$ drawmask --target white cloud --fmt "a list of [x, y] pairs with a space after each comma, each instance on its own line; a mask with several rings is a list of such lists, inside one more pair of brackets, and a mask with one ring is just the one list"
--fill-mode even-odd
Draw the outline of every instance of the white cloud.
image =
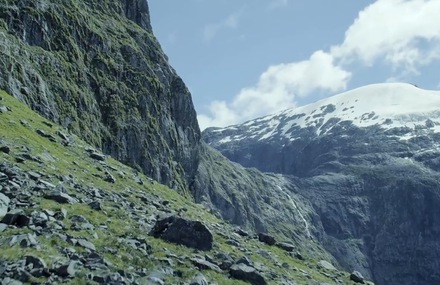
[[210, 115], [199, 115], [199, 125], [203, 129], [209, 126], [217, 126], [221, 127], [255, 118], [256, 117], [280, 111], [287, 108], [294, 107], [296, 96], [305, 96], [314, 90], [321, 89], [329, 90], [335, 92], [345, 89], [348, 81], [350, 77], [350, 73], [333, 64], [333, 59], [331, 55], [322, 51], [317, 51], [307, 60], [300, 62], [271, 66], [261, 75], [258, 82], [255, 86], [242, 89], [236, 97], [229, 103], [222, 101], [215, 101], [210, 104], [209, 109]]
[[205, 41], [205, 42], [209, 42], [223, 29], [236, 29], [238, 26], [239, 20], [241, 16], [243, 9], [231, 14], [225, 19], [217, 23], [209, 24], [204, 27], [203, 33], [203, 37]]
[[[317, 90], [322, 90], [334, 92], [345, 90], [352, 74], [345, 69], [353, 63], [369, 66], [384, 62], [389, 65], [396, 74], [390, 74], [388, 81], [392, 81], [407, 77], [408, 74], [417, 74], [420, 66], [429, 64], [440, 59], [440, 24], [438, 13], [440, 9], [440, 0], [378, 0], [360, 12], [358, 16], [350, 27], [346, 30], [343, 42], [330, 48], [327, 52], [320, 50], [314, 52], [310, 58], [301, 62], [287, 63], [269, 67], [260, 77], [258, 82], [255, 86], [242, 89], [239, 93], [231, 102], [215, 101], [209, 107], [209, 114], [199, 115], [199, 122], [202, 129], [208, 126], [224, 126], [238, 123], [260, 116], [276, 112], [295, 105], [295, 96], [306, 96]], [[289, 0], [272, 0], [271, 5], [287, 5]]]
[[408, 71], [415, 72], [418, 65], [428, 64], [433, 60], [438, 59], [440, 54], [440, 22], [437, 15], [440, 10], [440, 1], [436, 0], [378, 0], [359, 13], [358, 17], [346, 32], [344, 42], [340, 45], [332, 48], [331, 53], [345, 62], [359, 60], [367, 66], [371, 66], [379, 60], [383, 60], [395, 68], [404, 68]]

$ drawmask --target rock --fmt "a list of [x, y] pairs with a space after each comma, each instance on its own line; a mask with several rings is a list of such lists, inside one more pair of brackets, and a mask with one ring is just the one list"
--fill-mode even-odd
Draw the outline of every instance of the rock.
[[55, 274], [64, 278], [70, 277], [74, 277], [76, 274], [76, 270], [77, 262], [75, 261], [70, 261], [68, 264], [64, 265], [61, 266], [54, 270]]
[[190, 285], [209, 285], [208, 281], [207, 281], [205, 276], [202, 274], [200, 273], [192, 279], [190, 283]]
[[0, 223], [0, 233], [4, 231], [8, 228], [8, 225], [3, 223]]
[[234, 261], [230, 255], [225, 253], [219, 253], [215, 255], [215, 256], [219, 262], [218, 261], [219, 266], [222, 270], [226, 270], [230, 268], [234, 262]]
[[89, 156], [94, 159], [100, 161], [105, 161], [105, 157], [106, 159], [105, 155], [95, 152], [91, 152]]
[[58, 191], [55, 190], [45, 195], [45, 198], [51, 200], [53, 200], [59, 203], [67, 203], [71, 204], [76, 203], [76, 199], [65, 193]]
[[153, 237], [164, 239], [163, 240], [196, 249], [203, 250], [211, 250], [213, 245], [213, 235], [207, 228], [205, 225], [198, 221], [194, 221], [175, 216], [171, 216], [158, 221], [150, 232]]
[[8, 181], [9, 178], [8, 175], [4, 174], [5, 173], [0, 172], [0, 182]]
[[4, 217], [7, 214], [10, 201], [10, 199], [6, 196], [4, 194], [0, 193], [0, 219]]
[[67, 210], [63, 208], [61, 208], [60, 211], [55, 212], [53, 217], [58, 220], [64, 220], [67, 216]]
[[79, 245], [90, 250], [95, 251], [96, 249], [94, 245], [90, 242], [84, 239], [78, 239], [77, 241]]
[[61, 139], [65, 141], [69, 141], [69, 137], [65, 134], [62, 132], [58, 130], [56, 133]]
[[42, 121], [42, 123], [51, 128], [53, 127], [53, 123], [46, 121]]
[[24, 227], [29, 225], [30, 219], [29, 217], [23, 214], [23, 210], [19, 209], [16, 209], [9, 212], [3, 217], [2, 222], [3, 223], [10, 225], [14, 225], [18, 227]]
[[276, 243], [276, 246], [284, 250], [289, 252], [293, 252], [293, 251], [295, 248], [296, 247], [292, 244], [291, 244], [284, 242], [280, 242]]
[[243, 256], [239, 258], [235, 263], [238, 264], [244, 264], [250, 266], [252, 266], [252, 262], [247, 256]]
[[89, 222], [84, 216], [80, 215], [74, 215], [70, 217], [70, 220], [75, 223], [89, 223]]
[[101, 202], [97, 201], [94, 201], [88, 204], [93, 210], [99, 211], [102, 211], [102, 207]]
[[206, 260], [199, 258], [192, 258], [190, 259], [193, 264], [200, 269], [208, 269], [221, 273], [222, 271], [218, 266]]
[[7, 277], [5, 278], [4, 278], [1, 284], [2, 285], [22, 285], [24, 284], [20, 281]]
[[32, 213], [32, 218], [31, 220], [32, 224], [36, 225], [37, 226], [46, 227], [47, 223], [49, 219], [47, 215], [43, 212]]
[[233, 278], [251, 283], [253, 285], [266, 285], [267, 283], [262, 275], [257, 272], [255, 268], [248, 266], [244, 264], [235, 264], [231, 266], [230, 270], [230, 274]]
[[104, 181], [111, 183], [116, 183], [116, 180], [114, 176], [110, 174], [107, 174], [105, 178], [104, 177]]
[[9, 242], [9, 246], [15, 246], [13, 245], [18, 244], [22, 247], [26, 248], [34, 246], [37, 247], [38, 245], [37, 239], [35, 234], [24, 234], [22, 235], [15, 235], [10, 238]]
[[31, 171], [29, 171], [28, 174], [31, 179], [37, 181], [41, 178], [41, 175], [35, 172]]
[[10, 148], [7, 146], [0, 146], [0, 151], [4, 153], [9, 154], [10, 152]]
[[36, 130], [37, 134], [38, 134], [43, 137], [49, 138], [47, 137], [51, 136], [44, 131], [40, 129], [38, 129]]
[[351, 280], [357, 283], [364, 284], [364, 279], [363, 275], [359, 272], [357, 271], [353, 271], [350, 275], [350, 280]]
[[31, 255], [27, 255], [26, 257], [25, 255], [26, 265], [27, 266], [32, 265], [32, 268], [36, 269], [36, 268], [40, 269], [44, 269], [48, 267], [47, 266], [43, 259], [40, 258], [36, 256]]
[[249, 233], [240, 228], [236, 228], [235, 232], [239, 235], [243, 237], [248, 237], [249, 235]]
[[149, 276], [148, 279], [149, 282], [146, 284], [151, 285], [163, 285], [165, 284], [163, 280], [158, 277], [154, 276]]
[[275, 245], [276, 241], [274, 237], [268, 234], [264, 233], [259, 233], [258, 236], [259, 241], [263, 242], [269, 245]]
[[336, 270], [336, 269], [332, 264], [327, 261], [323, 260], [320, 260], [318, 263], [318, 267], [329, 270]]

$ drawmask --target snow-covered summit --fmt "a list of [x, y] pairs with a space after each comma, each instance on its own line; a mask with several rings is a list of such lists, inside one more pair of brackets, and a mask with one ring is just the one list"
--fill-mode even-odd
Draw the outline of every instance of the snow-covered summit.
[[[377, 125], [384, 129], [398, 128], [405, 127], [409, 130], [426, 129], [430, 132], [440, 132], [440, 91], [424, 90], [413, 85], [401, 83], [386, 83], [369, 85], [336, 95], [305, 106], [289, 109], [276, 114], [252, 120], [240, 125], [211, 130], [212, 134], [223, 134], [220, 143], [234, 141], [249, 138], [264, 140], [276, 138], [287, 138], [294, 141], [297, 137], [298, 130], [306, 128], [312, 128], [318, 136], [328, 133], [336, 125], [345, 122], [349, 122], [358, 127], [365, 127]], [[413, 132], [409, 132], [408, 137], [414, 136]]]

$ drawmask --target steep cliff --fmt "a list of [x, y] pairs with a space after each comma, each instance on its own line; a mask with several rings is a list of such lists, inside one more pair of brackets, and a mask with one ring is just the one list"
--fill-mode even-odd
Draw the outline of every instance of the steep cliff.
[[[154, 179], [193, 196], [196, 201], [204, 203], [223, 218], [248, 229], [266, 231], [270, 225], [284, 224], [280, 231], [288, 237], [306, 238], [300, 229], [302, 224], [295, 210], [280, 206], [277, 197], [283, 202], [286, 197], [269, 178], [254, 170], [245, 170], [239, 166], [231, 163], [219, 154], [200, 142], [200, 134], [190, 94], [182, 81], [169, 64], [152, 32], [147, 2], [142, 0], [130, 1], [2, 1], [0, 3], [0, 44], [2, 48], [0, 55], [0, 87], [27, 104], [47, 118], [53, 120], [118, 160], [135, 167]], [[306, 204], [297, 201], [299, 207], [308, 208]]]
[[440, 280], [437, 273], [439, 266], [436, 256], [440, 253], [440, 244], [436, 237], [439, 233], [440, 223], [440, 153], [439, 149], [440, 129], [440, 92], [423, 90], [408, 84], [380, 84], [365, 87], [319, 101], [309, 105], [222, 129], [208, 129], [203, 134], [205, 141], [219, 150], [228, 158], [245, 166], [283, 174], [291, 184], [291, 190], [310, 201], [317, 217], [314, 221], [317, 228], [322, 224], [322, 230], [317, 237], [346, 269], [356, 269], [368, 276], [373, 277], [378, 284], [438, 284]]
[[187, 187], [187, 181], [194, 176], [198, 161], [198, 149], [200, 134], [190, 94], [182, 81], [169, 64], [152, 32], [147, 1], [141, 0], [93, 1], [0, 0], [0, 87], [48, 118], [57, 122], [117, 159], [136, 167], [152, 177], [182, 191]]

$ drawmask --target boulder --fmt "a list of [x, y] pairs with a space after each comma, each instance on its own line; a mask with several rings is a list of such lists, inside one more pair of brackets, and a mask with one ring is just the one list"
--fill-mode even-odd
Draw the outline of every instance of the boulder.
[[95, 251], [96, 249], [95, 245], [88, 241], [84, 239], [78, 239], [78, 241], [77, 241], [79, 245], [90, 250]]
[[62, 203], [67, 204], [67, 203], [71, 204], [76, 202], [76, 200], [72, 197], [67, 194], [60, 191], [52, 191], [45, 195], [45, 197], [46, 199], [53, 200], [59, 203]]
[[364, 284], [364, 279], [363, 275], [359, 272], [357, 271], [353, 271], [350, 276], [350, 280], [351, 280], [357, 283]]
[[26, 255], [25, 258], [26, 266], [32, 265], [32, 268], [36, 269], [36, 268], [40, 269], [44, 269], [48, 267], [47, 266], [44, 260], [36, 256], [30, 255]]
[[77, 262], [75, 261], [70, 261], [68, 264], [60, 266], [54, 270], [55, 274], [62, 277], [74, 277], [76, 274], [76, 268]]
[[199, 274], [192, 279], [190, 285], [209, 285], [208, 281], [207, 281], [205, 276], [199, 273]]
[[101, 161], [105, 161], [105, 155], [95, 152], [91, 152], [93, 153], [90, 153], [90, 157], [96, 160]]
[[239, 264], [234, 264], [230, 269], [230, 274], [233, 278], [251, 283], [253, 285], [266, 285], [267, 283], [262, 275], [254, 268], [241, 263]]
[[213, 236], [206, 226], [199, 221], [188, 220], [177, 216], [171, 216], [157, 221], [150, 233], [153, 237], [162, 239], [166, 241], [196, 249], [203, 250], [211, 250], [213, 246]]
[[275, 245], [276, 241], [274, 237], [268, 234], [264, 233], [259, 233], [258, 236], [259, 241], [263, 242], [269, 245]]
[[191, 262], [197, 267], [202, 270], [208, 269], [221, 273], [222, 271], [218, 266], [204, 259], [198, 258], [191, 258]]
[[10, 148], [7, 146], [0, 146], [0, 151], [4, 153], [9, 154], [10, 152]]
[[19, 209], [16, 209], [9, 212], [3, 217], [2, 222], [3, 223], [10, 225], [14, 225], [18, 227], [24, 227], [29, 225], [30, 219], [29, 217], [24, 214], [23, 210]]
[[288, 252], [293, 252], [295, 248], [296, 247], [292, 244], [284, 242], [279, 242], [275, 244], [277, 245], [276, 246]]
[[336, 270], [336, 268], [329, 262], [324, 260], [320, 260], [318, 263], [318, 267], [321, 268], [329, 270]]

